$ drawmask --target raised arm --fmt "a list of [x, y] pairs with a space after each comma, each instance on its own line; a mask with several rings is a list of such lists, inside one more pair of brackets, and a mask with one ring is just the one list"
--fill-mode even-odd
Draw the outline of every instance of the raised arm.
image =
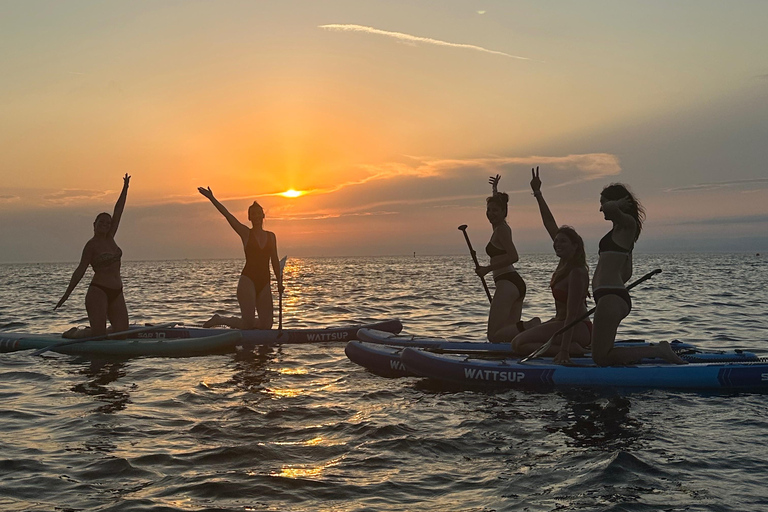
[[543, 197], [541, 190], [541, 181], [539, 175], [539, 166], [532, 170], [532, 179], [530, 183], [534, 195], [537, 201], [544, 226], [552, 239], [554, 239], [558, 231], [558, 226], [552, 213]]
[[130, 176], [126, 173], [124, 177], [124, 184], [120, 195], [115, 205], [111, 221], [109, 236], [114, 237], [118, 228], [119, 224], [125, 205], [129, 186]]
[[243, 240], [247, 240], [250, 231], [249, 228], [240, 222], [214, 197], [213, 193], [209, 187], [207, 188], [199, 187], [198, 190], [203, 196], [209, 199], [216, 208], [226, 219], [232, 228]]
[[86, 270], [91, 259], [91, 245], [89, 242], [84, 248], [81, 257], [81, 259], [71, 278], [70, 282], [64, 294], [54, 308], [54, 310], [58, 309], [68, 298], [82, 278]]

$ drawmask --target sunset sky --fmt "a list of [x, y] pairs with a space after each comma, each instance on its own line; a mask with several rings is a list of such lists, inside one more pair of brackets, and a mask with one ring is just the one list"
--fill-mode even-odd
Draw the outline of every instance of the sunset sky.
[[[292, 256], [459, 254], [466, 250], [458, 225], [465, 223], [477, 249], [485, 245], [492, 230], [484, 216], [489, 175], [502, 174], [500, 188], [510, 193], [509, 222], [520, 253], [552, 251], [528, 185], [531, 166], [540, 166], [544, 193], [559, 224], [573, 225], [584, 237], [590, 254], [610, 226], [599, 212], [599, 192], [608, 182], [627, 182], [645, 205], [649, 215], [637, 252], [768, 251], [768, 2], [762, 1], [424, 1], [86, 1], [0, 0], [0, 262], [77, 261], [99, 211], [111, 212], [126, 172], [132, 176], [127, 207], [116, 239], [127, 260], [242, 257], [240, 239], [196, 188], [205, 185], [244, 223], [247, 207], [256, 199], [266, 208], [266, 228], [277, 234], [280, 253]], [[289, 190], [303, 192], [297, 198], [280, 195]]]

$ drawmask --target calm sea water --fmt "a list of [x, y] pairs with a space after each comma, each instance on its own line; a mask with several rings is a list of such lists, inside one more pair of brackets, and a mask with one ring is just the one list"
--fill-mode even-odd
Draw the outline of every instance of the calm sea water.
[[[574, 510], [635, 511], [768, 511], [768, 395], [749, 393], [703, 393], [660, 390], [445, 391], [418, 379], [389, 380], [374, 376], [346, 359], [342, 343], [280, 347], [260, 353], [177, 359], [136, 359], [122, 362], [94, 361], [51, 353], [36, 357], [27, 352], [0, 354], [0, 509], [4, 511], [431, 511]], [[286, 269], [285, 326], [294, 327], [327, 326], [399, 317], [409, 333], [482, 340], [488, 302], [467, 256], [438, 257], [291, 259]], [[768, 258], [742, 255], [636, 255], [636, 278], [657, 267], [664, 272], [633, 291], [634, 308], [619, 333], [625, 338], [678, 339], [713, 348], [746, 348], [762, 354], [768, 353]], [[132, 322], [181, 321], [198, 325], [215, 312], [237, 313], [235, 288], [242, 261], [124, 262], [125, 290]], [[53, 312], [75, 264], [0, 265], [0, 326], [5, 331], [52, 332], [87, 322], [83, 304], [85, 285], [79, 287], [62, 310]], [[530, 289], [524, 316], [551, 317], [554, 307], [547, 285], [556, 258], [528, 255], [519, 264]]]

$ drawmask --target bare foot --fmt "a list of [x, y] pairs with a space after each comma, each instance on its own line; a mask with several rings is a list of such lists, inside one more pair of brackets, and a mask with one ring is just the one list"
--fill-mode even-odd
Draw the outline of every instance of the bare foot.
[[77, 332], [78, 328], [77, 327], [73, 327], [63, 333], [62, 336], [64, 338], [73, 339], [77, 337]]
[[682, 359], [673, 351], [671, 347], [667, 341], [660, 341], [658, 347], [660, 352], [659, 356], [669, 362], [675, 364], [688, 364], [688, 362]]
[[219, 314], [214, 314], [212, 318], [205, 322], [203, 325], [204, 328], [208, 328], [220, 325], [222, 325], [221, 320], [221, 318]]

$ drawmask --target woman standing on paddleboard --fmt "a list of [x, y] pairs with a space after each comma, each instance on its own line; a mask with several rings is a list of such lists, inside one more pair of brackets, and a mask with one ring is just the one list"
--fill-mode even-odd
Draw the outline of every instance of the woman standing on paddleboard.
[[238, 329], [271, 329], [273, 322], [273, 300], [271, 291], [269, 266], [270, 261], [277, 280], [279, 293], [283, 292], [282, 274], [278, 257], [275, 233], [263, 230], [264, 210], [255, 200], [248, 210], [248, 217], [252, 225], [251, 229], [238, 221], [214, 196], [210, 188], [198, 187], [199, 192], [208, 199], [227, 220], [242, 241], [247, 261], [238, 282], [237, 297], [241, 312], [241, 317], [223, 317], [216, 314], [202, 326], [209, 327], [224, 325]]
[[482, 279], [487, 273], [492, 273], [496, 287], [489, 313], [487, 335], [488, 340], [495, 343], [509, 342], [519, 333], [540, 323], [538, 317], [525, 322], [521, 320], [523, 302], [526, 292], [526, 285], [513, 265], [520, 259], [512, 239], [511, 229], [506, 221], [509, 197], [506, 193], [499, 193], [497, 189], [500, 175], [494, 177], [490, 177], [489, 182], [492, 186], [492, 195], [486, 199], [487, 205], [486, 215], [493, 228], [492, 236], [486, 247], [486, 252], [490, 258], [489, 265], [476, 267], [476, 272]]
[[79, 338], [105, 335], [107, 331], [106, 323], [108, 319], [114, 332], [121, 332], [127, 330], [129, 325], [128, 314], [123, 293], [123, 286], [120, 273], [122, 252], [114, 240], [125, 205], [130, 178], [129, 174], [125, 174], [122, 191], [115, 205], [112, 216], [105, 212], [98, 215], [93, 224], [94, 234], [84, 247], [79, 264], [72, 275], [69, 285], [54, 310], [63, 305], [82, 278], [89, 265], [93, 268], [94, 274], [85, 297], [85, 304], [90, 325], [89, 329], [78, 330], [76, 327], [64, 333], [64, 337]]
[[[544, 226], [553, 241], [553, 248], [560, 260], [550, 282], [550, 287], [555, 301], [556, 313], [554, 318], [519, 334], [512, 342], [513, 351], [521, 355], [528, 355], [546, 343], [558, 330], [587, 314], [586, 302], [589, 286], [589, 270], [586, 261], [584, 241], [571, 226], [558, 226], [542, 194], [538, 166], [532, 173], [531, 187], [538, 204]], [[586, 319], [556, 338], [551, 346], [543, 355], [556, 356], [556, 360], [564, 359], [569, 355], [583, 355], [591, 342], [592, 324], [588, 317]]]
[[[674, 353], [667, 342], [663, 341], [654, 346], [632, 347], [615, 347], [614, 343], [619, 323], [631, 312], [632, 304], [630, 296], [625, 286], [632, 274], [632, 251], [641, 231], [645, 213], [642, 206], [634, 195], [622, 184], [610, 184], [603, 189], [600, 196], [600, 207], [605, 219], [612, 222], [612, 228], [599, 242], [599, 258], [592, 280], [593, 296], [596, 304], [591, 346], [593, 359], [599, 366], [623, 365], [638, 361], [643, 358], [656, 357], [662, 358], [672, 363], [683, 364], [686, 363]], [[569, 359], [560, 354], [555, 362], [568, 363]]]

